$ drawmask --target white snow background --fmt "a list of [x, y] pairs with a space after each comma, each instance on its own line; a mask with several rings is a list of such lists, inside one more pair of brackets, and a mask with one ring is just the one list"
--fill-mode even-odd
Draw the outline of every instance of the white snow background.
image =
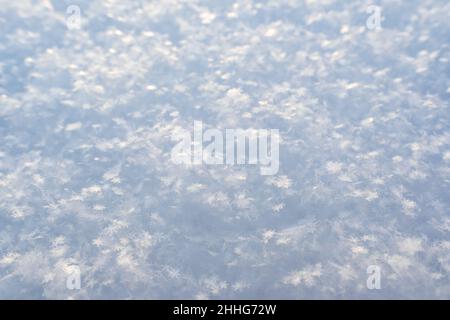
[[[450, 298], [450, 50], [450, 0], [377, 0], [365, 1], [309, 0], [233, 1], [167, 0], [159, 1], [79, 0], [64, 1], [0, 0], [0, 298], [38, 299], [285, 298], [297, 299]], [[170, 162], [171, 134], [178, 129], [190, 130], [195, 119], [212, 128], [273, 128], [281, 130], [280, 169], [276, 176], [261, 176], [256, 166], [179, 166]], [[366, 268], [372, 264], [381, 267], [381, 290], [368, 290]], [[370, 30], [366, 25], [369, 5], [382, 7], [381, 31]], [[81, 10], [81, 29], [68, 29], [66, 8], [76, 4]], [[69, 290], [66, 285], [69, 269], [75, 265], [81, 269], [81, 289]]]

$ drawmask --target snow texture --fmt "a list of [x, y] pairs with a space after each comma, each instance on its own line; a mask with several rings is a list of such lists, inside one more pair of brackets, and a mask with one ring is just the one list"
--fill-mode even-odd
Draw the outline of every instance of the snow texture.
[[[303, 299], [450, 298], [450, 25], [448, 0], [314, 0], [224, 1], [181, 0], [138, 1], [100, 0], [60, 1], [0, 0], [0, 298], [9, 299], [231, 299], [256, 298]], [[229, 128], [280, 129], [280, 170], [275, 176], [261, 176], [258, 167], [245, 165], [178, 165], [171, 162], [172, 133], [191, 129], [194, 121], [202, 121], [206, 127], [222, 130]], [[373, 264], [381, 268], [381, 289], [369, 290], [367, 268]], [[369, 5], [382, 8], [381, 30], [368, 28]], [[66, 282], [74, 265], [81, 270], [81, 289], [71, 291]], [[80, 7], [81, 28], [70, 28], [69, 5]]]

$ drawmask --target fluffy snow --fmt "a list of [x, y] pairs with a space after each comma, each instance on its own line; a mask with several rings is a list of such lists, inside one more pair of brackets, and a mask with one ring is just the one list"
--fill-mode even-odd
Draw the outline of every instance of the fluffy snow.
[[[320, 0], [214, 1], [192, 0], [135, 1], [101, 0], [0, 0], [0, 298], [39, 299], [175, 299], [282, 298], [301, 299], [450, 298], [450, 2], [446, 0]], [[171, 134], [192, 129], [194, 121], [201, 121], [210, 128], [280, 129], [280, 169], [276, 176], [261, 176], [257, 167], [216, 165], [182, 166], [170, 162]], [[367, 8], [373, 4], [382, 8], [381, 30], [367, 28]], [[370, 290], [366, 285], [368, 266], [381, 267], [381, 289]], [[68, 288], [67, 281], [75, 265], [81, 271], [81, 289]], [[66, 11], [71, 4], [79, 7], [81, 24], [76, 27]]]

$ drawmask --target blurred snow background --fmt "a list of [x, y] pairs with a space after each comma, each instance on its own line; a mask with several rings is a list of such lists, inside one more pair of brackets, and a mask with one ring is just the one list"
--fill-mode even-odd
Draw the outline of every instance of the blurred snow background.
[[[64, 1], [0, 0], [0, 298], [62, 299], [153, 298], [450, 298], [450, 50], [450, 2], [446, 0], [301, 1], [289, 0], [258, 1], [250, 0], [226, 1], [175, 0], [153, 1]], [[256, 166], [202, 166], [187, 168], [170, 163], [171, 133], [182, 128], [190, 130], [195, 119], [213, 128], [280, 128], [280, 172], [275, 176], [261, 176]], [[381, 32], [366, 28], [367, 8], [372, 4], [382, 7]], [[381, 290], [366, 289], [366, 269], [370, 265], [381, 266]], [[78, 31], [66, 28], [67, 6], [79, 5], [82, 25]], [[81, 268], [81, 290], [66, 289], [67, 271], [73, 264]]]

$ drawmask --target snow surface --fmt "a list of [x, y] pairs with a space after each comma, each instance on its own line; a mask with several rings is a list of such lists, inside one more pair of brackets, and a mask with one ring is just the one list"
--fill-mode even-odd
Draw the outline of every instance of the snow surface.
[[[162, 0], [156, 1], [82, 0], [62, 1], [0, 0], [0, 298], [38, 299], [235, 298], [334, 298], [450, 298], [450, 18], [449, 0], [297, 1], [293, 0], [239, 1]], [[280, 170], [276, 176], [260, 176], [258, 167], [209, 165], [187, 167], [171, 163], [172, 132], [191, 128], [195, 119], [212, 128], [271, 128], [280, 130]], [[366, 26], [367, 8], [373, 4], [382, 7], [381, 31], [371, 30]], [[381, 267], [381, 290], [369, 290], [366, 285], [368, 266]], [[67, 28], [67, 6], [78, 5], [81, 11], [81, 29]], [[69, 291], [66, 282], [72, 265], [81, 269], [81, 289]]]

